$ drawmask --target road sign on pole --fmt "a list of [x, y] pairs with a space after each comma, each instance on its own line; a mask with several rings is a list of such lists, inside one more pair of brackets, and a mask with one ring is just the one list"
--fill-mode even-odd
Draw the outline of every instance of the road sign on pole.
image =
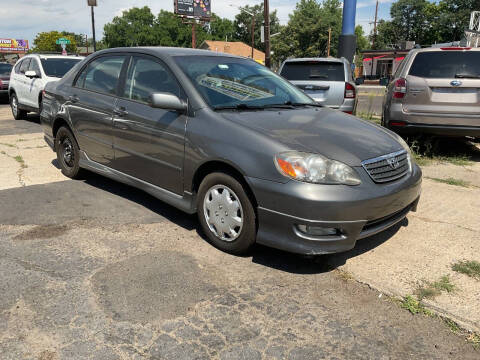
[[60, 45], [64, 45], [71, 44], [71, 41], [69, 39], [65, 38], [60, 38], [56, 40], [56, 44]]

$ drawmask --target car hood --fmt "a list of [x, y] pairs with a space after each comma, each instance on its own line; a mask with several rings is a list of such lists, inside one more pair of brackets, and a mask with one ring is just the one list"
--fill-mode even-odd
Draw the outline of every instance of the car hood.
[[263, 111], [221, 112], [222, 116], [229, 120], [240, 123], [265, 135], [281, 143], [292, 150], [321, 154], [331, 159], [340, 161], [350, 166], [361, 166], [362, 161], [395, 152], [403, 149], [402, 145], [396, 140], [396, 135], [381, 127], [347, 114], [326, 108], [314, 108], [306, 107], [293, 110], [282, 110], [278, 111], [268, 110]]

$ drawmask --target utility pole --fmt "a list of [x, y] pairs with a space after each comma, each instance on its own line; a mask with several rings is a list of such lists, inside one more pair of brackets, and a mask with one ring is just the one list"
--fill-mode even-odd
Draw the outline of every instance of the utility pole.
[[96, 43], [95, 26], [95, 19], [94, 10], [94, 6], [91, 6], [91, 12], [92, 24], [93, 42], [93, 51], [96, 52]]
[[252, 59], [254, 59], [254, 39], [255, 33], [254, 35], [255, 27], [255, 17], [256, 16], [252, 15], [251, 36], [252, 38], [251, 42], [251, 45], [252, 49], [251, 54]]
[[88, 36], [86, 33], [85, 37], [86, 51], [87, 56], [88, 54]]
[[196, 47], [196, 26], [195, 19], [192, 23], [192, 48], [195, 49]]
[[327, 57], [330, 57], [331, 40], [331, 26], [328, 31], [328, 40], [327, 53]]
[[375, 48], [375, 46], [377, 35], [377, 19], [378, 13], [379, 1], [377, 0], [376, 2], [376, 6], [375, 17], [374, 24], [373, 35], [372, 48]]
[[265, 24], [264, 28], [265, 38], [265, 66], [269, 68], [271, 67], [271, 58], [270, 37], [270, 25], [269, 4], [269, 0], [264, 0], [264, 20]]

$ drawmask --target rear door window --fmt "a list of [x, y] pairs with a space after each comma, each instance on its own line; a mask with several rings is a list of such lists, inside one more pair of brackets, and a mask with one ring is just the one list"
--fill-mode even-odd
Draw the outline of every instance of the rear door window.
[[119, 78], [126, 56], [105, 56], [93, 60], [84, 70], [77, 80], [76, 85], [78, 87], [82, 87], [89, 90], [112, 95], [116, 94]]
[[449, 51], [438, 51], [418, 53], [414, 60], [409, 72], [410, 75], [425, 78], [449, 79], [456, 78], [480, 78], [480, 52], [474, 51]]
[[345, 72], [343, 63], [333, 62], [317, 62], [313, 61], [311, 62], [287, 62], [282, 69], [281, 74], [286, 79], [295, 81], [306, 81], [310, 80], [317, 81], [315, 80], [324, 81], [338, 81], [345, 82]]

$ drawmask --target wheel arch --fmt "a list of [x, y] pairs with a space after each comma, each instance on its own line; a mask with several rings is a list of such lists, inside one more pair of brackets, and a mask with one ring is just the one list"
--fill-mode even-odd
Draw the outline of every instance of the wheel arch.
[[206, 162], [205, 162], [198, 167], [193, 176], [192, 181], [191, 189], [193, 193], [197, 193], [201, 183], [205, 177], [212, 173], [218, 172], [222, 172], [227, 174], [231, 176], [241, 183], [244, 188], [247, 195], [252, 202], [252, 204], [256, 210], [258, 204], [255, 195], [243, 172], [234, 165], [224, 160], [211, 160]]

